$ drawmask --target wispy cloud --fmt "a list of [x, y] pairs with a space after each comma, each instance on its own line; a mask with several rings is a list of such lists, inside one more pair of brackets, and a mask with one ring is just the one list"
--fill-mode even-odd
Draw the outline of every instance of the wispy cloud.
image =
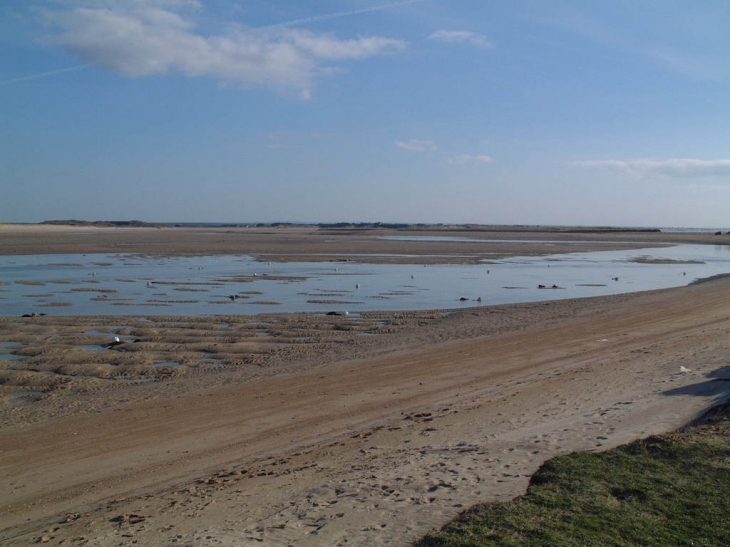
[[591, 160], [574, 162], [574, 165], [584, 167], [616, 170], [634, 176], [656, 175], [674, 178], [709, 177], [716, 176], [730, 176], [730, 159], [707, 160], [683, 158], [676, 158], [663, 160], [640, 159], [632, 160], [617, 160], [613, 159], [603, 160]]
[[191, 77], [211, 77], [246, 86], [262, 85], [281, 90], [298, 89], [304, 99], [308, 97], [317, 77], [333, 71], [329, 63], [360, 59], [397, 52], [407, 47], [404, 41], [379, 36], [359, 37], [352, 39], [340, 39], [330, 34], [318, 34], [300, 29], [251, 29], [240, 27], [220, 35], [204, 35], [195, 31], [195, 22], [184, 8], [200, 6], [197, 2], [178, 0], [164, 0], [128, 2], [105, 1], [101, 7], [88, 7], [81, 0], [76, 0], [74, 9], [44, 11], [44, 18], [54, 31], [47, 39], [66, 48], [87, 63], [129, 77], [178, 73]]
[[71, 72], [86, 68], [89, 66], [87, 65], [79, 65], [71, 67], [31, 75], [0, 81], [0, 85], [5, 85], [43, 78], [64, 73]]
[[469, 163], [484, 164], [488, 164], [494, 161], [492, 157], [485, 155], [472, 155], [463, 154], [448, 158], [449, 163], [457, 165], [461, 165]]
[[474, 46], [485, 49], [488, 49], [492, 47], [492, 42], [484, 35], [469, 31], [462, 31], [441, 29], [436, 31], [429, 35], [428, 39], [447, 43], [458, 44], [462, 44]]
[[336, 12], [297, 19], [268, 26], [267, 28], [287, 27], [307, 24], [327, 20], [358, 15], [367, 13], [396, 8], [412, 4], [421, 3], [426, 0], [406, 0], [404, 1], [391, 3], [387, 4], [354, 10]]
[[409, 152], [419, 152], [434, 151], [438, 150], [438, 148], [433, 141], [427, 140], [420, 140], [412, 139], [408, 141], [396, 141], [396, 146], [401, 149], [405, 150]]

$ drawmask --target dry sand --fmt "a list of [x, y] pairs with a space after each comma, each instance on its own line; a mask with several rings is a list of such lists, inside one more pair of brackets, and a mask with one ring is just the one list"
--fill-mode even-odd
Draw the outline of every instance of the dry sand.
[[[37, 351], [27, 356], [24, 376], [3, 369], [2, 388], [37, 390], [42, 394], [2, 406], [0, 438], [0, 538], [4, 545], [212, 545], [249, 546], [406, 545], [476, 502], [508, 499], [523, 492], [532, 473], [549, 457], [576, 450], [600, 450], [683, 425], [730, 393], [730, 277], [686, 287], [628, 295], [438, 312], [367, 314], [358, 319], [300, 314], [217, 318], [151, 318], [136, 325], [130, 318], [7, 318], [0, 322], [3, 340], [33, 341]], [[100, 344], [104, 336], [88, 331], [118, 332], [131, 339], [116, 350], [99, 350], [93, 362], [79, 364], [71, 349], [76, 343]], [[175, 360], [180, 366], [158, 367], [154, 360]], [[165, 378], [154, 382], [138, 382], [149, 377]]]

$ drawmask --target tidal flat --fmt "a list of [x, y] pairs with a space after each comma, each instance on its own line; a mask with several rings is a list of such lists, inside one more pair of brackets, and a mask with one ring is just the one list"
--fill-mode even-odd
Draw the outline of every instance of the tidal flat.
[[[407, 545], [475, 503], [510, 499], [526, 490], [531, 474], [548, 458], [578, 450], [599, 451], [681, 426], [728, 395], [730, 279], [719, 277], [704, 283], [630, 293], [495, 305], [459, 304], [438, 309], [367, 311], [345, 315], [333, 302], [351, 300], [351, 294], [329, 290], [303, 296], [337, 312], [181, 315], [137, 314], [73, 315], [73, 306], [27, 317], [16, 314], [0, 318], [1, 415], [0, 536], [5, 544], [94, 545]], [[262, 262], [319, 262], [332, 269], [363, 260], [404, 265], [471, 264], [494, 270], [484, 262], [529, 256], [543, 258], [551, 271], [563, 262], [549, 259], [572, 252], [635, 250], [678, 243], [711, 245], [709, 257], [725, 255], [730, 238], [702, 234], [443, 231], [395, 233], [302, 229], [137, 229], [13, 226], [0, 229], [0, 251], [7, 255], [78, 254], [64, 264], [84, 264], [83, 254], [143, 253], [145, 257], [245, 255]], [[100, 283], [69, 284], [58, 274], [37, 285], [17, 285], [29, 294], [50, 294], [54, 287], [116, 289]], [[158, 300], [196, 300], [201, 292], [172, 289], [209, 289], [202, 285], [167, 285]], [[381, 239], [380, 235], [482, 238], [490, 242]], [[222, 309], [269, 297], [254, 285], [242, 292]], [[677, 263], [630, 263], [631, 267], [672, 268], [675, 275], [701, 264]], [[83, 290], [72, 293], [87, 298], [114, 298], [118, 293]], [[120, 285], [138, 283], [137, 277], [114, 274]], [[97, 276], [113, 260], [95, 259]], [[393, 287], [388, 292], [409, 292], [409, 288]]]

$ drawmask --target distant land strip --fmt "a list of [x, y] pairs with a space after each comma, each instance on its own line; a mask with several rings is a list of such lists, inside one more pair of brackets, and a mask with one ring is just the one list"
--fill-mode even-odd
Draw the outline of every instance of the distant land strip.
[[323, 229], [352, 230], [376, 229], [411, 230], [430, 230], [434, 229], [445, 230], [492, 231], [518, 231], [576, 233], [659, 233], [662, 229], [656, 228], [613, 227], [609, 226], [585, 227], [563, 226], [517, 225], [449, 224], [435, 223], [436, 224], [416, 223], [353, 222], [323, 223], [288, 222], [253, 223], [206, 223], [182, 222], [178, 223], [152, 222], [133, 220], [116, 221], [106, 220], [89, 221], [70, 219], [66, 220], [47, 220], [39, 223], [45, 225], [55, 225], [97, 227], [235, 227], [315, 227]]

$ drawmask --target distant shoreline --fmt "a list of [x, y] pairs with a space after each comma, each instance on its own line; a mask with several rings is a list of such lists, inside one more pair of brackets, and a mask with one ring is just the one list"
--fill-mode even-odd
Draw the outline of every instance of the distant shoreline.
[[153, 228], [157, 227], [206, 228], [309, 228], [332, 229], [382, 229], [405, 230], [457, 230], [480, 231], [519, 231], [577, 233], [634, 233], [661, 232], [661, 228], [649, 227], [580, 226], [507, 225], [472, 224], [414, 223], [360, 222], [316, 223], [297, 222], [237, 223], [193, 222], [152, 222], [135, 220], [121, 221], [104, 220], [90, 221], [67, 219], [65, 220], [48, 220], [37, 223], [41, 225], [106, 227], [136, 227]]
[[415, 231], [428, 230], [456, 230], [522, 232], [595, 233], [710, 233], [722, 232], [730, 236], [730, 227], [721, 228], [717, 227], [660, 226], [568, 225], [490, 224], [468, 223], [421, 223], [377, 222], [307, 222], [285, 221], [257, 222], [166, 222], [131, 220], [98, 220], [92, 221], [73, 219], [55, 219], [32, 223], [0, 223], [23, 226], [39, 225], [44, 226], [66, 226], [107, 227], [114, 228], [129, 227], [154, 228], [158, 227], [175, 228], [309, 228], [332, 229], [385, 229]]
[[[311, 262], [338, 262], [352, 260], [373, 263], [450, 264], [474, 264], [514, 256], [532, 256], [600, 250], [624, 250], [680, 244], [730, 244], [730, 235], [710, 233], [663, 232], [658, 229], [641, 229], [598, 227], [569, 227], [409, 225], [398, 227], [383, 224], [353, 225], [323, 225], [319, 226], [283, 224], [247, 227], [217, 226], [162, 226], [79, 224], [46, 224], [29, 225], [13, 224], [0, 224], [0, 255], [128, 253], [162, 256], [245, 255], [276, 262], [306, 261]], [[410, 235], [414, 238], [384, 239], [387, 235]], [[449, 238], [442, 241], [428, 241], [435, 236]]]

